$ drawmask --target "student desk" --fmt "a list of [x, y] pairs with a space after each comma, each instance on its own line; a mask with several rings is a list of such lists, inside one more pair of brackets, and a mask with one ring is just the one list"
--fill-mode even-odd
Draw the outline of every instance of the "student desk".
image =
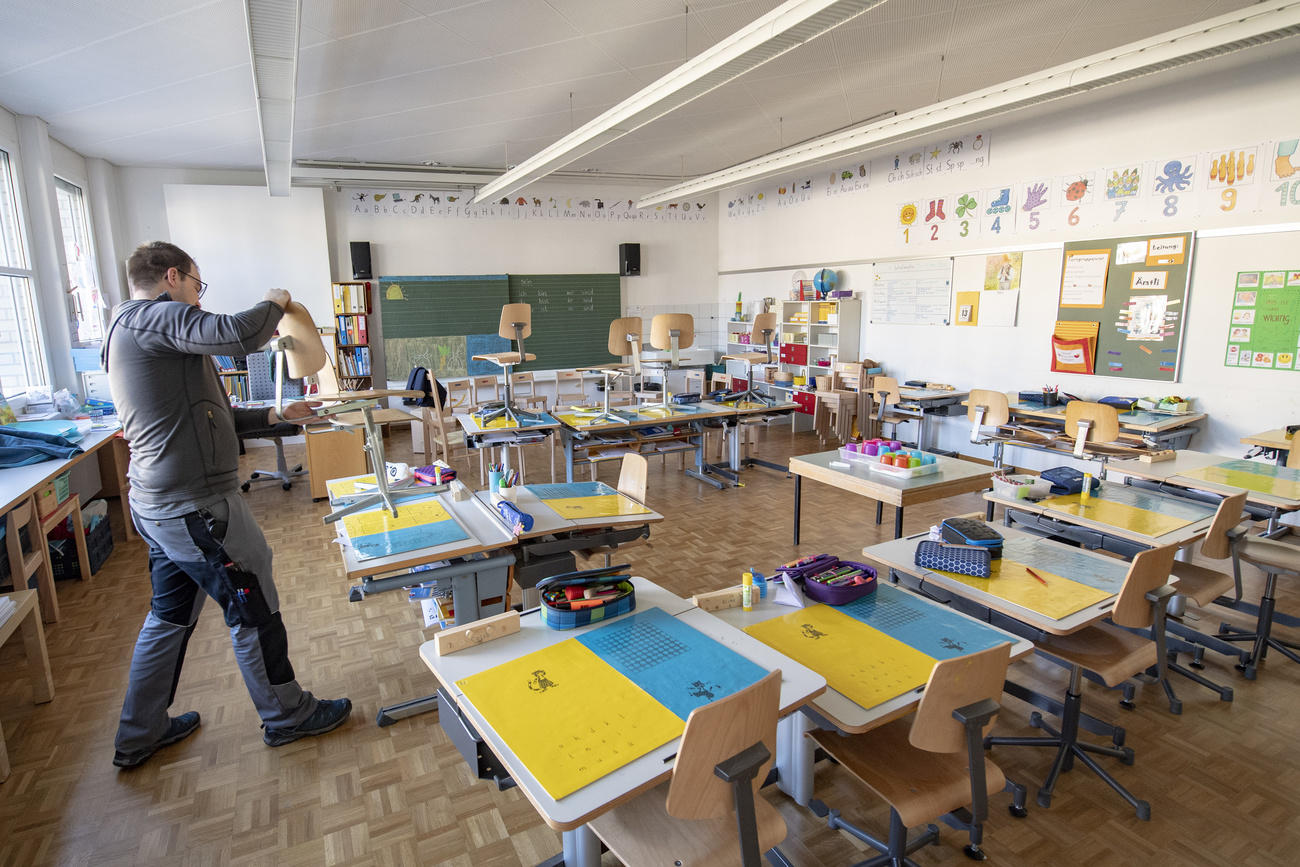
[[793, 542], [798, 546], [801, 508], [801, 484], [804, 477], [846, 490], [877, 501], [876, 523], [881, 522], [881, 504], [887, 503], [895, 507], [895, 538], [901, 536], [904, 510], [906, 506], [942, 499], [959, 494], [980, 491], [990, 486], [991, 467], [960, 459], [941, 456], [936, 457], [940, 467], [936, 473], [903, 479], [869, 469], [866, 463], [850, 462], [848, 468], [830, 467], [831, 461], [842, 462], [838, 449], [789, 458], [789, 470], [795, 476]]
[[1242, 489], [1246, 490], [1248, 511], [1255, 517], [1269, 519], [1268, 533], [1275, 531], [1282, 513], [1300, 510], [1300, 470], [1196, 451], [1180, 450], [1169, 460], [1149, 463], [1138, 460], [1113, 461], [1108, 466], [1130, 478], [1131, 484], [1217, 504], [1223, 495], [1231, 495]]
[[[37, 704], [53, 701], [55, 690], [48, 659], [37, 599], [37, 593], [32, 590], [21, 590], [13, 593], [0, 594], [0, 599], [11, 600], [16, 607], [0, 612], [0, 647], [21, 627], [34, 700]], [[4, 742], [3, 730], [0, 728], [0, 783], [10, 775], [10, 767]]]
[[[1188, 445], [1192, 436], [1201, 429], [1196, 423], [1208, 417], [1205, 413], [1193, 413], [1173, 415], [1140, 410], [1118, 413], [1121, 439], [1145, 443], [1154, 448], [1182, 449]], [[1066, 408], [1062, 405], [1048, 407], [1035, 403], [1011, 403], [1008, 408], [1013, 421], [1049, 422], [1054, 427], [1064, 428]], [[1065, 438], [1073, 441], [1073, 432], [1064, 431]]]
[[918, 427], [916, 447], [921, 450], [927, 450], [929, 418], [934, 415], [947, 415], [951, 412], [950, 407], [958, 406], [969, 397], [969, 390], [949, 390], [925, 388], [912, 386], [899, 386], [900, 402], [889, 411], [902, 415], [912, 416], [917, 419]]
[[124, 440], [118, 436], [119, 430], [115, 421], [112, 430], [92, 429], [86, 432], [82, 440], [74, 444], [84, 451], [67, 459], [54, 459], [19, 467], [0, 469], [0, 516], [47, 483], [80, 462], [94, 457], [98, 460], [103, 493], [107, 496], [118, 496], [120, 513], [126, 538], [134, 538], [136, 534], [132, 522], [125, 477], [129, 456], [129, 450]]
[[[437, 655], [435, 641], [427, 642], [420, 647], [420, 657], [440, 681], [440, 692], [457, 715], [453, 721], [448, 707], [439, 722], [463, 726], [470, 737], [475, 732], [497, 757], [521, 791], [550, 827], [563, 833], [563, 863], [568, 867], [596, 867], [600, 862], [600, 843], [585, 823], [613, 807], [659, 785], [671, 776], [672, 760], [679, 748], [680, 736], [627, 763], [565, 797], [553, 798], [512, 748], [511, 743], [495, 731], [458, 685], [459, 680], [617, 622], [619, 618], [563, 632], [546, 627], [535, 609], [520, 616], [520, 632], [444, 656]], [[825, 679], [724, 622], [642, 578], [632, 578], [637, 598], [637, 610], [625, 618], [656, 608], [768, 670], [782, 670], [780, 714], [785, 717], [825, 690]], [[605, 700], [601, 694], [579, 695], [579, 699], [597, 705]]]
[[728, 446], [728, 466], [724, 468], [716, 465], [707, 465], [708, 469], [729, 479], [734, 483], [739, 483], [739, 472], [749, 466], [756, 465], [786, 472], [786, 467], [750, 456], [742, 456], [742, 425], [754, 422], [762, 417], [775, 417], [788, 416], [798, 410], [798, 405], [791, 401], [781, 401], [769, 406], [760, 402], [747, 401], [740, 402], [723, 400], [705, 401], [697, 405], [731, 415], [720, 417]]
[[1066, 497], [1050, 496], [1037, 502], [1000, 496], [990, 491], [984, 495], [986, 501], [1007, 507], [1004, 517], [1006, 525], [1021, 524], [1051, 536], [1068, 539], [1089, 548], [1101, 548], [1130, 558], [1144, 549], [1171, 544], [1185, 546], [1201, 538], [1208, 529], [1214, 516], [1215, 506], [1154, 491], [1143, 490], [1112, 481], [1103, 481], [1099, 489], [1083, 502], [1077, 494]]
[[[852, 609], [865, 619], [849, 617], [840, 620], [854, 644], [860, 647], [865, 665], [891, 666], [892, 642], [884, 641], [882, 654], [875, 651], [882, 634], [937, 660], [963, 655], [1004, 641], [1012, 644], [1011, 656], [1014, 660], [1033, 652], [1032, 642], [982, 623], [922, 595], [911, 593], [882, 580], [867, 598], [875, 603]], [[858, 703], [835, 689], [836, 673], [806, 661], [809, 667], [828, 678], [827, 692], [813, 699], [803, 712], [784, 721], [778, 733], [778, 769], [790, 771], [779, 773], [778, 786], [800, 805], [807, 806], [812, 796], [815, 743], [805, 733], [820, 726], [849, 734], [862, 733], [912, 712], [920, 700], [927, 676], [899, 683], [902, 692], [868, 706]], [[780, 617], [794, 616], [822, 605], [808, 598], [804, 609], [775, 604], [775, 583], [769, 583], [767, 597], [756, 601], [751, 612], [737, 607], [711, 612], [739, 630]]]
[[[565, 455], [565, 480], [572, 483], [574, 463], [593, 461], [596, 453], [608, 449], [620, 454], [626, 451], [673, 450], [669, 444], [677, 443], [680, 449], [694, 448], [695, 466], [685, 470], [686, 474], [719, 488], [723, 488], [723, 482], [707, 475], [710, 469], [704, 458], [703, 425], [705, 420], [735, 416], [735, 410], [711, 407], [705, 404], [682, 406], [671, 405], [667, 408], [649, 406], [616, 408], [615, 412], [626, 419], [621, 422], [599, 421], [579, 415], [571, 408], [551, 413], [560, 423], [559, 434]], [[646, 433], [645, 428], [668, 427], [668, 432]]]
[[1264, 454], [1273, 456], [1277, 465], [1284, 466], [1287, 462], [1290, 450], [1293, 446], [1293, 438], [1287, 436], [1285, 428], [1279, 428], [1241, 437], [1239, 442], [1260, 448]]
[[537, 421], [528, 421], [523, 424], [511, 424], [505, 416], [494, 420], [483, 426], [472, 413], [458, 413], [453, 416], [465, 433], [467, 443], [473, 449], [501, 447], [501, 462], [508, 473], [510, 469], [509, 446], [540, 441], [560, 427], [560, 423], [550, 415], [540, 412]]

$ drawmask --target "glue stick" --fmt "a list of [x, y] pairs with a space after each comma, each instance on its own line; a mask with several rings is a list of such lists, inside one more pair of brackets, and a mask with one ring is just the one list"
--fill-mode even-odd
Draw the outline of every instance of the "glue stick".
[[1090, 498], [1092, 483], [1092, 477], [1091, 473], [1084, 472], [1083, 477], [1083, 484], [1080, 495], [1080, 500], [1086, 500]]
[[752, 611], [753, 605], [753, 574], [747, 571], [742, 575], [742, 593], [741, 597], [742, 603], [742, 610], [747, 612]]

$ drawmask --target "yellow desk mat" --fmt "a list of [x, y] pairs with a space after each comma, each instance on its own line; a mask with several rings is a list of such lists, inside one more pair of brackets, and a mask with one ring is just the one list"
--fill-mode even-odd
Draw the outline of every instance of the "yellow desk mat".
[[992, 559], [989, 578], [980, 578], [944, 571], [934, 570], [957, 582], [1053, 619], [1059, 620], [1111, 596], [1110, 592], [1089, 586], [1039, 568], [1033, 571], [1044, 579], [1046, 586], [1030, 576], [1025, 565], [1005, 558]]
[[[1266, 466], [1255, 469], [1234, 468], [1234, 464], [1245, 463], [1244, 461], [1206, 467], [1179, 473], [1182, 478], [1196, 479], [1287, 499], [1300, 500], [1300, 471], [1283, 468]], [[1294, 478], [1285, 478], [1286, 474]]]
[[376, 476], [372, 474], [351, 478], [328, 481], [326, 485], [328, 494], [332, 498], [336, 498], [360, 493], [373, 492], [377, 491], [377, 483]]
[[871, 708], [925, 684], [936, 662], [934, 658], [830, 606], [819, 604], [746, 627], [744, 631], [769, 646], [824, 676], [829, 686], [864, 708]]
[[402, 500], [398, 505], [398, 514], [395, 518], [388, 509], [381, 507], [345, 516], [342, 520], [349, 539], [408, 529], [454, 520], [434, 495], [429, 500]]
[[544, 500], [545, 504], [562, 517], [569, 519], [604, 517], [613, 517], [649, 514], [651, 510], [620, 493], [609, 495], [603, 495], [550, 499]]
[[1082, 501], [1079, 493], [1043, 499], [1040, 504], [1049, 510], [1084, 518], [1103, 524], [1155, 538], [1190, 525], [1194, 520], [1167, 515], [1121, 503], [1106, 500], [1098, 496], [1092, 496]]
[[553, 798], [559, 800], [681, 735], [685, 722], [577, 640], [567, 640], [458, 681], [460, 689]]

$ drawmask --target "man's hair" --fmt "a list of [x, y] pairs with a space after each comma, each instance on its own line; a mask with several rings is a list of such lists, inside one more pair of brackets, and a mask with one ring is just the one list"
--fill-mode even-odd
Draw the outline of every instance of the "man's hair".
[[129, 282], [133, 291], [151, 291], [171, 267], [188, 272], [194, 270], [194, 262], [188, 254], [176, 245], [163, 241], [154, 241], [139, 246], [127, 260], [127, 272]]

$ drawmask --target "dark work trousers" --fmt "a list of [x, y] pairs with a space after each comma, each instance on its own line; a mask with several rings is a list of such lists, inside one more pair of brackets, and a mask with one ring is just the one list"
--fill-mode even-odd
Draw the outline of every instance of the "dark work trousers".
[[187, 645], [207, 596], [222, 606], [243, 680], [266, 728], [290, 728], [301, 723], [314, 712], [318, 701], [298, 684], [287, 652], [287, 638], [272, 577], [272, 553], [242, 497], [237, 493], [205, 509], [176, 518], [156, 519], [135, 515], [135, 526], [148, 544], [152, 586], [151, 607], [136, 643], [115, 747], [121, 752], [133, 752], [153, 746], [165, 735]]

